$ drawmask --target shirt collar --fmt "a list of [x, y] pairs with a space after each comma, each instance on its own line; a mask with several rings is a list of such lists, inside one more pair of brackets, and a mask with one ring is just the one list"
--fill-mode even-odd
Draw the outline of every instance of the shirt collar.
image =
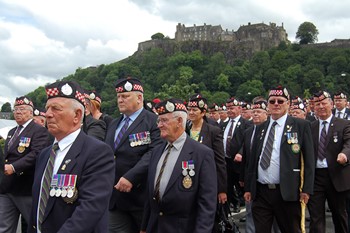
[[[185, 141], [187, 136], [186, 132], [183, 132], [180, 136], [180, 137], [175, 140], [172, 145], [173, 145], [173, 147], [177, 150], [179, 150]], [[170, 143], [168, 143], [168, 146], [166, 147], [168, 147]]]
[[[140, 109], [136, 111], [132, 114], [129, 116], [129, 119], [132, 121], [130, 122], [134, 122], [141, 112], [142, 112], [143, 108], [142, 106]], [[124, 114], [123, 115], [123, 122], [127, 116]]]
[[[75, 131], [71, 133], [59, 141], [58, 144], [61, 151], [63, 150], [73, 143], [77, 137], [81, 130], [80, 128]], [[56, 142], [57, 142], [56, 138], [55, 141]]]

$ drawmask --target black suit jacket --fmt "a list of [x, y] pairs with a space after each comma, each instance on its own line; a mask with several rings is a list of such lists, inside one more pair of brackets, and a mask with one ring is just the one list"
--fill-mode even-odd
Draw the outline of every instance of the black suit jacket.
[[311, 122], [316, 121], [317, 120], [314, 113], [311, 115], [311, 114], [309, 111], [306, 116], [306, 120], [310, 121]]
[[[301, 177], [300, 173], [302, 161], [303, 161], [304, 167], [303, 184], [301, 188], [303, 193], [313, 194], [313, 187], [315, 167], [314, 147], [313, 147], [310, 122], [305, 120], [288, 116], [283, 131], [280, 149], [280, 189], [283, 200], [288, 201], [295, 201], [299, 200], [299, 193], [300, 195], [299, 187], [301, 184]], [[256, 192], [256, 184], [258, 176], [259, 157], [262, 151], [264, 139], [269, 125], [270, 117], [266, 122], [256, 127], [256, 130], [249, 163], [245, 188], [247, 192], [251, 192], [253, 198], [255, 198]], [[297, 153], [292, 152], [292, 145], [287, 143], [287, 132], [296, 133], [300, 147], [300, 151]]]
[[[1, 184], [0, 185], [0, 193], [11, 193], [17, 195], [26, 195], [30, 196], [34, 177], [35, 165], [36, 160], [38, 155], [42, 149], [48, 146], [49, 138], [49, 134], [46, 128], [41, 126], [37, 124], [32, 120], [22, 131], [18, 137], [12, 144], [12, 146], [8, 149], [8, 144], [11, 138], [15, 132], [17, 127], [14, 128], [9, 131], [8, 136], [5, 142], [5, 147], [4, 151], [5, 157], [5, 164], [12, 164], [15, 170], [15, 173], [9, 176], [4, 176]], [[19, 144], [22, 137], [30, 138], [30, 142], [28, 147], [25, 147], [25, 149], [21, 154], [18, 150]]]
[[[81, 131], [67, 153], [57, 173], [60, 174], [73, 174], [77, 175], [77, 180], [76, 187], [78, 191], [78, 199], [71, 204], [66, 203], [62, 197], [50, 197], [47, 204], [42, 225], [42, 233], [70, 232], [79, 233], [85, 233], [94, 232], [99, 233], [104, 232], [108, 232], [108, 205], [114, 180], [113, 178], [114, 170], [113, 152], [108, 145], [90, 136]], [[30, 224], [28, 227], [28, 233], [36, 233], [37, 224], [37, 211], [41, 186], [41, 182], [44, 171], [46, 167], [52, 146], [50, 146], [42, 151], [36, 164], [35, 179], [33, 186], [33, 204]], [[63, 170], [63, 164], [70, 159], [70, 161], [66, 166]]]
[[[350, 118], [350, 109], [349, 108], [345, 108], [345, 113], [342, 117], [342, 119], [349, 120]], [[335, 117], [336, 117], [337, 114], [335, 113], [337, 112], [336, 109], [333, 109], [332, 112]]]
[[[247, 120], [242, 117], [241, 116], [235, 127], [234, 132], [230, 141], [230, 143], [229, 150], [227, 146], [227, 153], [232, 160], [232, 162], [234, 158], [237, 153], [243, 154], [243, 146], [244, 134], [245, 130], [252, 126], [253, 125], [251, 121]], [[236, 173], [240, 173], [241, 167], [241, 162], [233, 162], [233, 171]]]
[[218, 188], [218, 193], [226, 193], [227, 191], [227, 177], [226, 164], [223, 145], [223, 135], [221, 130], [219, 127], [211, 125], [204, 120], [202, 126], [198, 139], [199, 142], [207, 146], [213, 150], [214, 151], [217, 174], [218, 180], [217, 178]]
[[[209, 148], [193, 140], [187, 136], [186, 140], [178, 158], [171, 176], [160, 202], [154, 200], [154, 183], [158, 162], [165, 148], [166, 143], [156, 148], [153, 152], [149, 167], [147, 192], [148, 196], [146, 202], [142, 227], [143, 231], [147, 227], [146, 233], [165, 232], [194, 233], [211, 233], [213, 226], [215, 215], [217, 199], [217, 181], [214, 157], [213, 151]], [[192, 178], [192, 187], [185, 189], [182, 183], [184, 177], [182, 174], [182, 161], [188, 161], [193, 159], [195, 167], [195, 174]]]
[[83, 130], [86, 134], [96, 138], [102, 141], [104, 141], [106, 133], [106, 124], [104, 121], [100, 120], [94, 119], [90, 113], [89, 115], [85, 116], [83, 127]]
[[1, 145], [0, 147], [0, 185], [2, 180], [2, 179], [4, 175], [4, 156], [3, 151]]
[[254, 127], [249, 127], [244, 133], [243, 146], [242, 161], [240, 175], [239, 181], [246, 183], [245, 178], [247, 177], [246, 173], [248, 169], [251, 153], [252, 145], [252, 141], [253, 133], [255, 133], [254, 129], [255, 129], [256, 126], [252, 126]]
[[[130, 193], [124, 193], [114, 189], [110, 202], [110, 209], [117, 208], [121, 210], [142, 210], [144, 205], [146, 192], [147, 171], [152, 149], [161, 142], [160, 133], [156, 123], [157, 115], [147, 110], [143, 109], [139, 116], [135, 120], [128, 128], [116, 149], [114, 149], [114, 141], [116, 129], [122, 120], [122, 116], [112, 122], [108, 128], [105, 142], [114, 150], [115, 158], [115, 175], [114, 186], [118, 182], [121, 177], [124, 177], [134, 185]], [[151, 140], [150, 144], [136, 146], [132, 147], [129, 141], [129, 135], [146, 132], [150, 132]]]
[[[326, 139], [326, 159], [327, 161], [329, 174], [332, 182], [335, 188], [339, 192], [344, 191], [350, 189], [350, 168], [349, 164], [350, 158], [350, 121], [338, 118], [333, 116], [330, 123]], [[319, 121], [312, 122], [312, 132], [313, 136], [314, 148], [315, 160], [317, 161], [318, 152], [319, 136]], [[340, 152], [346, 154], [348, 161], [345, 165], [340, 165], [337, 161], [337, 157]]]

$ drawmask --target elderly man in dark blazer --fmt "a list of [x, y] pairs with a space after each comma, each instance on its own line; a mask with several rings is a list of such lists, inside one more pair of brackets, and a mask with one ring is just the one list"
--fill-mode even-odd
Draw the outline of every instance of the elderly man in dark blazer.
[[192, 233], [211, 233], [213, 227], [217, 198], [217, 181], [214, 154], [212, 150], [188, 137], [185, 132], [187, 116], [185, 105], [180, 100], [170, 99], [157, 104], [156, 108], [159, 115], [158, 126], [160, 129], [162, 138], [166, 139], [167, 142], [153, 150], [148, 175], [147, 198], [144, 217], [142, 227], [143, 232], [151, 233], [162, 232], [173, 233], [171, 232]]
[[159, 130], [156, 125], [157, 115], [143, 108], [143, 90], [142, 83], [137, 78], [128, 78], [124, 79], [119, 79], [116, 84], [117, 100], [119, 110], [123, 115], [112, 121], [108, 128], [105, 142], [114, 150], [115, 158], [115, 172], [113, 193], [110, 202], [110, 213], [109, 232], [117, 232], [130, 233], [139, 232], [142, 218], [146, 192], [147, 171], [152, 149], [161, 142], [159, 134]]
[[266, 122], [256, 127], [251, 154], [248, 164], [247, 178], [245, 180], [245, 197], [246, 201], [253, 201], [252, 206], [252, 210], [256, 232], [261, 233], [271, 232], [272, 223], [275, 216], [281, 232], [292, 233], [302, 232], [302, 222], [305, 205], [313, 191], [313, 185], [315, 165], [314, 154], [311, 133], [311, 129], [310, 122], [300, 119], [288, 116], [289, 102], [289, 94], [286, 88], [280, 86], [269, 91], [268, 106], [271, 116]]
[[29, 222], [32, 201], [31, 188], [34, 180], [35, 162], [40, 151], [47, 146], [49, 136], [47, 129], [37, 124], [33, 120], [33, 103], [27, 96], [17, 97], [15, 102], [13, 111], [15, 120], [18, 125], [9, 131], [8, 136], [5, 142], [4, 155], [4, 174], [3, 179], [0, 185], [0, 232], [15, 232], [17, 227], [19, 215], [21, 214], [27, 223]]
[[314, 194], [311, 195], [308, 207], [310, 214], [310, 233], [325, 233], [325, 201], [327, 200], [330, 209], [332, 213], [332, 217], [334, 226], [334, 232], [341, 233], [348, 233], [348, 218], [346, 210], [346, 199], [350, 186], [350, 168], [349, 164], [350, 154], [350, 121], [339, 118], [332, 115], [332, 109], [333, 103], [330, 94], [324, 90], [314, 95], [315, 110], [319, 120], [312, 123], [312, 131], [316, 163], [316, 167], [314, 187]]
[[61, 81], [45, 86], [48, 99], [46, 106], [46, 114], [48, 130], [55, 138], [55, 143], [42, 151], [39, 156], [36, 166], [35, 179], [33, 186], [33, 205], [30, 225], [27, 229], [29, 233], [39, 232], [44, 233], [66, 232], [83, 233], [89, 233], [94, 232], [99, 233], [108, 231], [108, 206], [113, 184], [114, 163], [112, 150], [105, 143], [85, 134], [81, 129], [84, 113], [84, 96], [80, 87], [77, 83], [69, 81]]

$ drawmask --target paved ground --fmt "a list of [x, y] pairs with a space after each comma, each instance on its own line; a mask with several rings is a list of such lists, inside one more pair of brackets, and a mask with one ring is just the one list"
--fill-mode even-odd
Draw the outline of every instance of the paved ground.
[[[233, 216], [234, 219], [236, 224], [238, 225], [241, 233], [245, 233], [245, 223], [243, 222], [241, 222], [238, 220], [244, 216], [245, 216], [245, 208], [243, 208], [240, 213], [234, 213]], [[334, 233], [333, 222], [332, 224], [331, 213], [326, 212], [326, 227], [327, 225], [326, 233]], [[20, 224], [16, 233], [21, 233], [20, 226]], [[308, 223], [310, 222], [306, 222], [306, 232], [308, 232]]]
[[[239, 229], [241, 233], [245, 233], [245, 224], [246, 223], [238, 221], [244, 216], [245, 216], [245, 209], [246, 208], [242, 209], [240, 213], [234, 213], [233, 216], [234, 219], [236, 224], [239, 226]], [[331, 213], [327, 212], [326, 215], [326, 233], [335, 233], [332, 221]], [[306, 232], [310, 231], [309, 230], [308, 225], [309, 227], [309, 222], [306, 222]], [[305, 214], [308, 216], [308, 213]]]

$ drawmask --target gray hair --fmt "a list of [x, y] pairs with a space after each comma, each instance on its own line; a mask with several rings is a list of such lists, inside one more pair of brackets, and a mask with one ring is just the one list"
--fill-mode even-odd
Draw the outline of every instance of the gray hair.
[[85, 107], [78, 101], [74, 99], [68, 99], [71, 103], [71, 107], [74, 112], [76, 110], [79, 109], [82, 111], [81, 123], [83, 123], [83, 121], [85, 113]]
[[183, 122], [182, 121], [182, 126], [185, 130], [186, 126], [187, 118], [187, 113], [182, 111], [176, 111], [172, 113], [173, 117], [178, 117], [182, 118]]

